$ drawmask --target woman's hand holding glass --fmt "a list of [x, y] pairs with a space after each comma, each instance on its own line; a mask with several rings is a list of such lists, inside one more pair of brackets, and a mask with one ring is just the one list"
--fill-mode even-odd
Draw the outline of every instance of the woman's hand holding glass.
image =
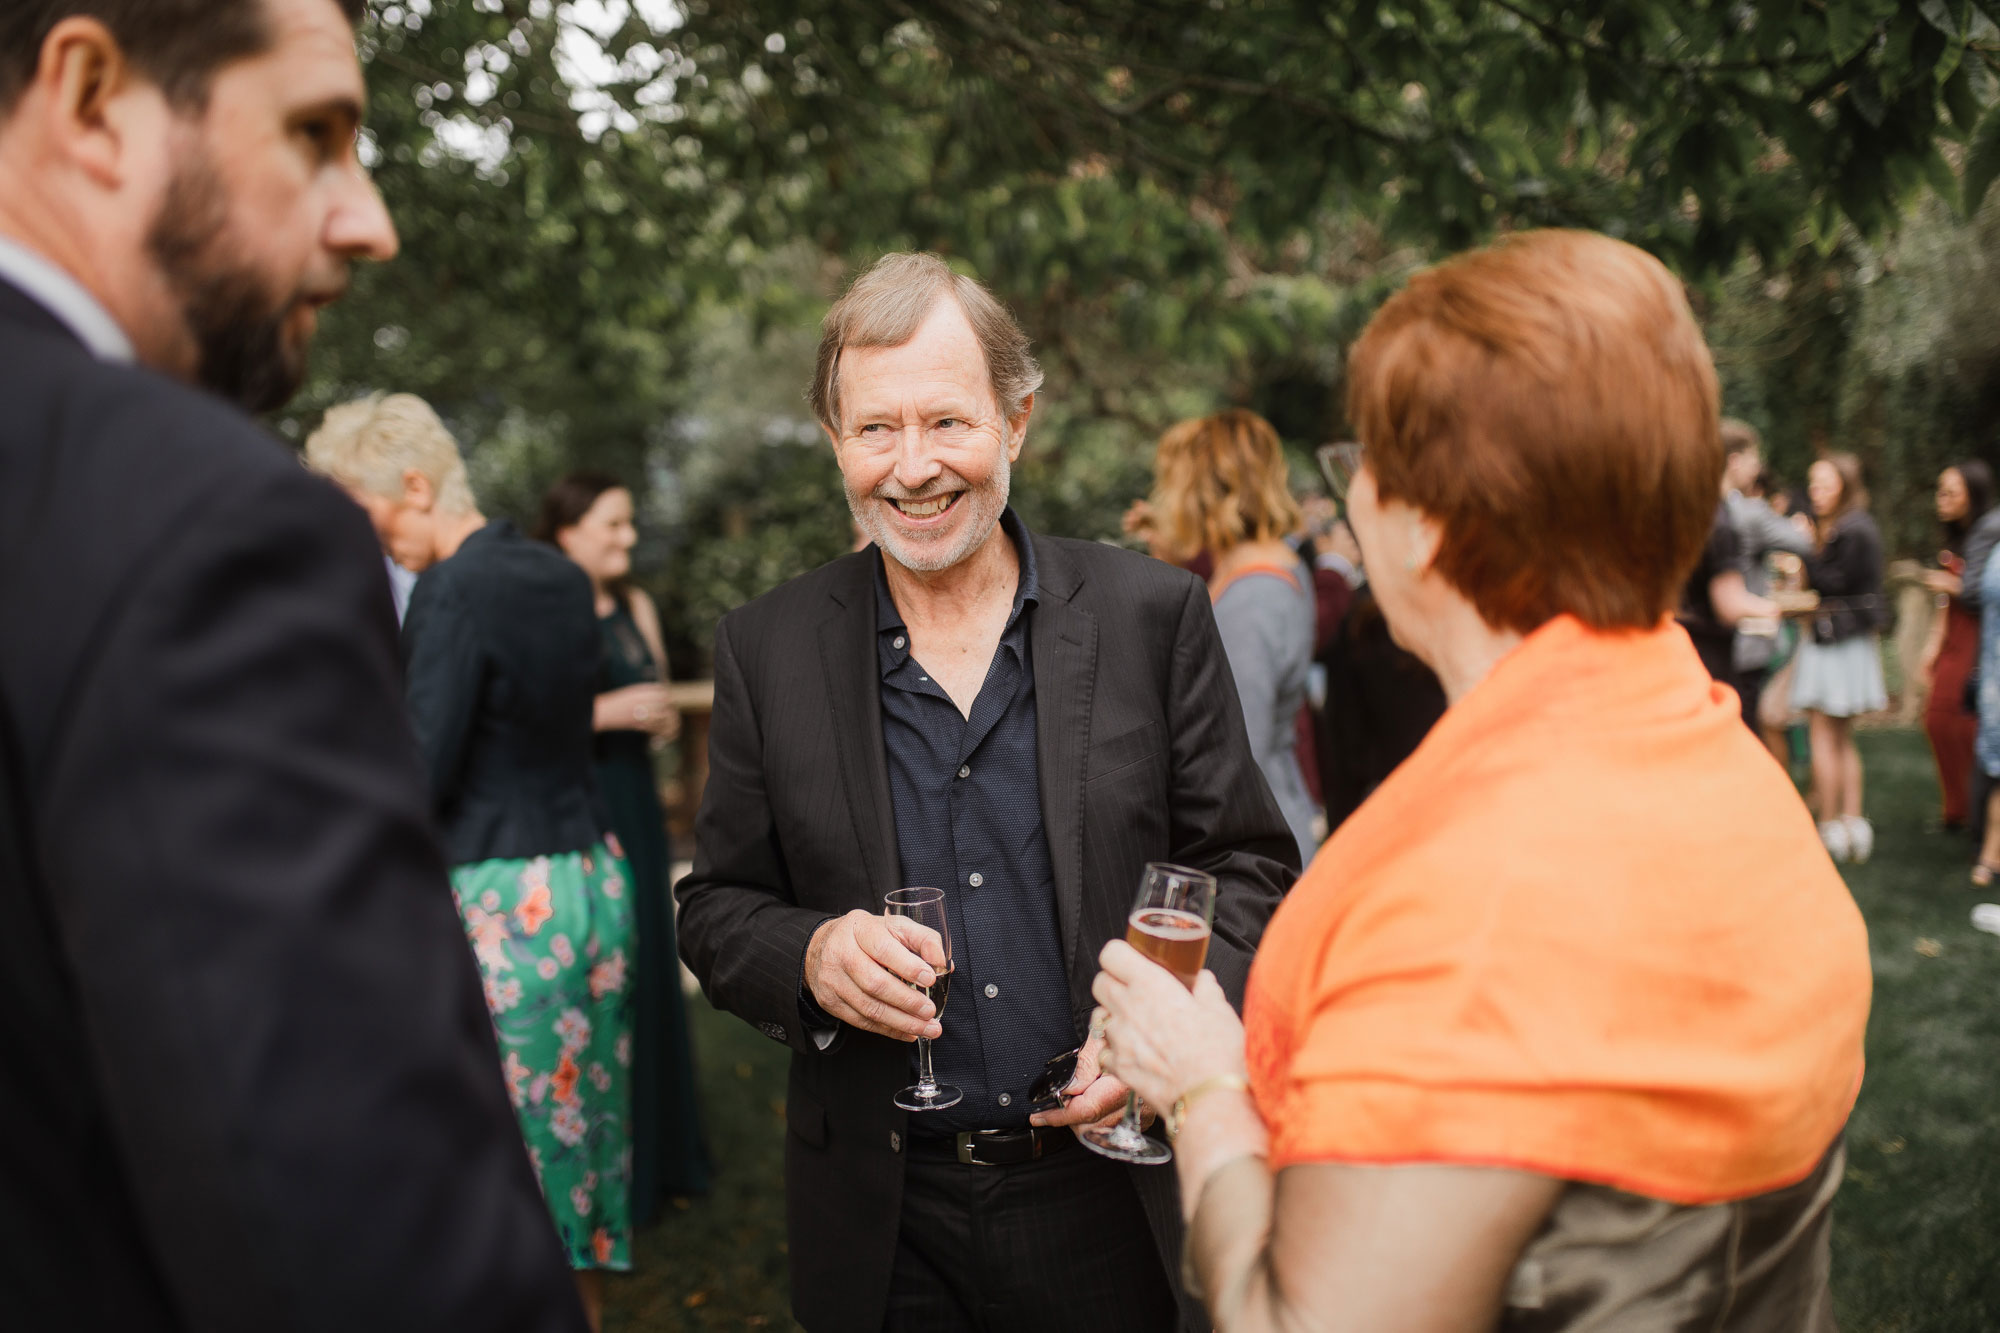
[[1169, 970], [1147, 959], [1123, 940], [1113, 940], [1100, 953], [1100, 972], [1093, 984], [1093, 995], [1100, 1007], [1097, 1017], [1106, 1045], [1100, 1064], [1153, 1106], [1166, 1108], [1190, 1089], [1216, 1077], [1244, 1074], [1244, 1027], [1212, 972], [1202, 971], [1191, 993]]

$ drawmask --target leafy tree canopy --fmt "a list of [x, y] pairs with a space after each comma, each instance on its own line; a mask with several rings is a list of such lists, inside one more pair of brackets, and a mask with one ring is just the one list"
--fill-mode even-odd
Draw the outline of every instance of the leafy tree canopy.
[[1976, 204], [2000, 166], [1997, 0], [1599, 0], [1364, 0], [1337, 6], [1293, 0], [759, 0], [376, 0], [361, 39], [372, 91], [367, 153], [406, 243], [396, 264], [367, 271], [325, 324], [312, 385], [278, 424], [298, 437], [329, 403], [379, 388], [428, 396], [465, 439], [488, 507], [520, 515], [558, 472], [587, 463], [629, 476], [650, 504], [645, 568], [671, 563], [669, 629], [698, 655], [717, 611], [844, 547], [846, 521], [834, 472], [799, 403], [813, 324], [846, 273], [887, 248], [935, 248], [990, 282], [1023, 318], [1051, 375], [1018, 492], [1031, 520], [1079, 535], [1110, 535], [1124, 500], [1145, 487], [1149, 439], [1172, 418], [1231, 401], [1257, 406], [1300, 446], [1339, 431], [1343, 347], [1413, 265], [1507, 227], [1580, 224], [1630, 238], [1704, 281], [1748, 254], [1773, 272], [1837, 259], [1842, 240], [1883, 233], [1926, 188], [1956, 205]]

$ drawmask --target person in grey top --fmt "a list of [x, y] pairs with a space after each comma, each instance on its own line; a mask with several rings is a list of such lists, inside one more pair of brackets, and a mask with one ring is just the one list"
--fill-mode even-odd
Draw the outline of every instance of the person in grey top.
[[1155, 490], [1149, 502], [1150, 544], [1167, 559], [1188, 560], [1205, 551], [1214, 561], [1209, 586], [1217, 623], [1235, 681], [1253, 754], [1299, 846], [1302, 861], [1309, 861], [1316, 849], [1315, 806], [1297, 757], [1298, 718], [1305, 701], [1313, 648], [1315, 607], [1309, 572], [1284, 538], [1303, 522], [1300, 510], [1290, 493], [1282, 446], [1272, 426], [1252, 412], [1235, 410], [1176, 424], [1160, 439], [1156, 459]]
[[[1813, 549], [1813, 538], [1805, 528], [1777, 514], [1761, 496], [1751, 495], [1762, 467], [1761, 439], [1754, 427], [1738, 419], [1724, 418], [1720, 432], [1725, 451], [1724, 498], [1731, 526], [1737, 531], [1746, 567], [1744, 581], [1747, 591], [1758, 598], [1769, 596], [1769, 579], [1764, 557], [1773, 552], [1784, 552], [1803, 557]], [[1733, 661], [1746, 724], [1758, 731], [1758, 704], [1777, 646], [1776, 636], [1738, 630], [1733, 645]]]

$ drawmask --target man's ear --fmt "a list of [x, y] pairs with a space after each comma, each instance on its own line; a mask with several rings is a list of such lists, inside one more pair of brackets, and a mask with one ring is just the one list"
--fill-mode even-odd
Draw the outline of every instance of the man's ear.
[[407, 469], [403, 474], [403, 505], [421, 513], [431, 513], [436, 501], [436, 490], [429, 478], [416, 469]]
[[1010, 463], [1018, 460], [1025, 441], [1029, 423], [1035, 404], [1036, 394], [1030, 393], [1023, 400], [1017, 413], [1008, 419], [1009, 437], [1009, 459]]
[[124, 156], [134, 148], [135, 116], [169, 114], [162, 92], [138, 75], [112, 33], [97, 18], [69, 17], [57, 24], [43, 42], [34, 79], [21, 98], [38, 100], [52, 146], [105, 189], [121, 187], [129, 168]]

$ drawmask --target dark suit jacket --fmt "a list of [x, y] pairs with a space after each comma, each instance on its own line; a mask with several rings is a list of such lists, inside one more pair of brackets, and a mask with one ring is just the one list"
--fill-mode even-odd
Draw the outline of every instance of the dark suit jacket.
[[[824, 1053], [801, 1028], [798, 1001], [804, 947], [821, 921], [855, 908], [880, 912], [884, 892], [899, 885], [899, 859], [881, 728], [872, 553], [840, 559], [730, 614], [717, 629], [709, 779], [698, 820], [694, 872], [679, 884], [681, 951], [714, 1002], [794, 1048], [788, 1087], [787, 1192], [794, 1312], [814, 1332], [881, 1329], [898, 1229], [907, 1115], [890, 1100], [909, 1075], [909, 1046], [849, 1029]], [[1144, 863], [1161, 859], [1210, 870], [1220, 882], [1209, 964], [1238, 1003], [1261, 931], [1297, 872], [1297, 847], [1251, 755], [1235, 691], [1203, 584], [1183, 570], [1105, 545], [1035, 536], [1041, 596], [1030, 621], [1044, 826], [1052, 856], [1075, 1032], [1083, 1038], [1100, 947], [1122, 934]], [[1180, 1221], [1172, 1171], [1132, 1168], [1169, 1273], [1179, 1272]]]
[[453, 908], [401, 697], [388, 586], [366, 518], [281, 446], [218, 401], [142, 370], [98, 363], [41, 307], [0, 283], [0, 1269], [0, 1324], [24, 1330], [581, 1330], [581, 1312], [507, 1100], [474, 965]]
[[467, 538], [455, 555], [424, 572], [413, 592], [402, 632], [409, 707], [430, 779], [448, 856], [454, 866], [498, 857], [525, 858], [588, 849], [609, 825], [596, 804], [592, 721], [601, 639], [590, 581], [581, 568], [551, 546], [526, 539], [509, 521], [495, 520]]

